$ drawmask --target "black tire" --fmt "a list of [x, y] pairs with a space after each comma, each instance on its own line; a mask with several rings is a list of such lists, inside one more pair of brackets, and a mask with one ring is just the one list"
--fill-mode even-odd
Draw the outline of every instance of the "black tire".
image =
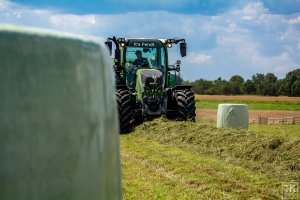
[[132, 130], [132, 119], [133, 119], [131, 107], [131, 99], [128, 90], [120, 89], [119, 88], [116, 92], [116, 94], [118, 106], [119, 117], [120, 133], [130, 133]]
[[195, 121], [195, 103], [194, 92], [190, 90], [186, 89], [187, 90], [175, 90], [174, 94], [177, 105], [178, 119], [181, 120]]
[[172, 120], [176, 118], [176, 114], [169, 112], [167, 112], [165, 116], [166, 116], [167, 119]]
[[172, 120], [176, 118], [178, 114], [176, 113], [178, 112], [171, 110], [173, 111], [167, 111], [165, 116], [167, 117], [165, 118]]
[[134, 116], [134, 124], [137, 126], [143, 123], [144, 121], [144, 117], [141, 115], [136, 115], [138, 116]]

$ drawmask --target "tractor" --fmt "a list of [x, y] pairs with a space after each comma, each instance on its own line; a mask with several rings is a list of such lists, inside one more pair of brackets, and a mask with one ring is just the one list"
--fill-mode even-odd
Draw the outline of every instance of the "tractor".
[[112, 56], [113, 43], [115, 47], [114, 50], [113, 64], [116, 80], [116, 93], [119, 115], [120, 133], [128, 133], [132, 131], [133, 126], [143, 123], [143, 121], [164, 115], [169, 119], [184, 120], [195, 121], [195, 102], [194, 93], [191, 89], [191, 86], [187, 86], [181, 85], [181, 78], [179, 74], [181, 61], [177, 60], [175, 64], [169, 66], [168, 53], [168, 48], [172, 48], [172, 45], [179, 44], [180, 49], [180, 53], [182, 57], [186, 56], [186, 43], [184, 39], [138, 39], [116, 38], [115, 36], [107, 39], [105, 43]]

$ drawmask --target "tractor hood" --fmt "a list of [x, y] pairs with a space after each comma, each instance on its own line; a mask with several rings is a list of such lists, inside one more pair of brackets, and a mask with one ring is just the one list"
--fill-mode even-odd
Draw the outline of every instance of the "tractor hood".
[[158, 88], [162, 89], [164, 82], [163, 77], [163, 73], [160, 71], [156, 69], [138, 69], [136, 73], [136, 87], [137, 99], [139, 100], [141, 99], [146, 87], [152, 90], [157, 90]]

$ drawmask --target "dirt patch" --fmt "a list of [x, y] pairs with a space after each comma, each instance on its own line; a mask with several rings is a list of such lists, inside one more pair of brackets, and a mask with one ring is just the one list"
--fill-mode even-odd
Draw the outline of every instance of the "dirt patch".
[[300, 97], [290, 97], [284, 96], [274, 97], [264, 96], [246, 95], [233, 96], [217, 95], [195, 95], [195, 98], [198, 100], [230, 100], [249, 101], [279, 101], [296, 102], [300, 102]]
[[[293, 117], [300, 117], [300, 111], [279, 111], [261, 110], [249, 110], [249, 120], [251, 123], [254, 119], [258, 119], [259, 116], [264, 117], [276, 118]], [[196, 115], [197, 119], [204, 120], [211, 120], [216, 121], [217, 117], [217, 110], [215, 109], [197, 109], [196, 111]]]

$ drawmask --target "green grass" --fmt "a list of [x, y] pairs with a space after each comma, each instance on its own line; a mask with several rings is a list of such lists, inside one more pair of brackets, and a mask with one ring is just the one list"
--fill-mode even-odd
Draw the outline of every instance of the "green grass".
[[[160, 118], [143, 124], [135, 128], [133, 133], [121, 136], [121, 145], [123, 188], [123, 199], [130, 199], [254, 199], [281, 199], [281, 182], [295, 180], [300, 183], [300, 139], [297, 135], [292, 137], [285, 137], [273, 131], [267, 132], [267, 128], [263, 128], [264, 133], [257, 127], [250, 126], [250, 130], [217, 129], [214, 124], [203, 122], [199, 123], [170, 121]], [[298, 125], [289, 125], [288, 129]]]
[[249, 110], [281, 110], [296, 111], [300, 111], [300, 102], [295, 102], [275, 101], [247, 101], [229, 100], [196, 100], [196, 108], [203, 109], [218, 109], [218, 105], [222, 103], [231, 103], [244, 104], [248, 104], [249, 108]]
[[280, 185], [277, 180], [269, 178], [261, 173], [256, 174], [246, 169], [211, 158], [199, 155], [187, 150], [180, 149], [171, 145], [164, 145], [142, 138], [122, 136], [122, 159], [124, 160], [122, 165], [123, 173], [123, 199], [206, 199], [210, 198], [219, 199], [247, 199], [252, 197], [259, 198], [271, 197], [276, 198], [280, 198]]
[[298, 123], [296, 124], [285, 124], [267, 125], [263, 125], [253, 124], [249, 125], [249, 129], [253, 131], [264, 135], [271, 136], [293, 137], [299, 137], [300, 139], [300, 124]]

